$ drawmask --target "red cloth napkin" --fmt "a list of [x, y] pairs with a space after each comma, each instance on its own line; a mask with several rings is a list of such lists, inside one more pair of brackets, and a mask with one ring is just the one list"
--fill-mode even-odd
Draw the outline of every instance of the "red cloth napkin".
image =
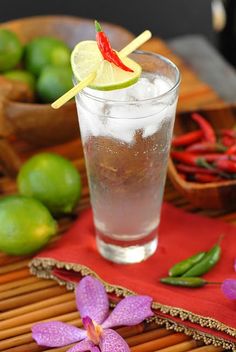
[[[69, 231], [64, 235], [51, 247], [42, 251], [31, 263], [32, 271], [39, 276], [58, 277], [63, 281], [76, 282], [80, 280], [81, 276], [94, 272], [105, 282], [108, 290], [112, 291], [114, 287], [121, 287], [139, 294], [151, 295], [156, 303], [155, 307], [159, 322], [171, 328], [180, 329], [192, 335], [196, 338], [204, 338], [205, 342], [212, 343], [221, 343], [225, 347], [236, 347], [236, 302], [228, 300], [222, 293], [219, 285], [208, 285], [202, 288], [192, 289], [167, 286], [160, 283], [159, 279], [166, 276], [170, 267], [177, 262], [203, 250], [209, 250], [217, 241], [220, 235], [225, 234], [222, 243], [222, 256], [220, 262], [204, 277], [210, 281], [220, 282], [227, 278], [236, 278], [233, 265], [236, 254], [236, 227], [219, 220], [211, 219], [193, 214], [187, 213], [168, 204], [164, 204], [159, 232], [159, 244], [156, 253], [146, 261], [138, 264], [126, 265], [120, 265], [109, 262], [101, 257], [96, 249], [94, 230], [91, 209], [87, 210], [82, 213]], [[69, 262], [73, 265], [65, 265]]]

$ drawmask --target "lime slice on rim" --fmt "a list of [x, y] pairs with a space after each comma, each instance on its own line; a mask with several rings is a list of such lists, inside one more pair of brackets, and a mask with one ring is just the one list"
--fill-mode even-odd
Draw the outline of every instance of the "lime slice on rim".
[[132, 85], [137, 82], [141, 74], [142, 69], [141, 66], [134, 61], [127, 57], [121, 58], [123, 63], [127, 66], [131, 68], [134, 72], [129, 72], [125, 71], [113, 64], [103, 59], [102, 54], [101, 54], [96, 41], [83, 41], [78, 43], [74, 49], [71, 56], [71, 63], [74, 75], [78, 81], [84, 80], [89, 74], [93, 72], [97, 72], [96, 78], [94, 80], [88, 87], [99, 90], [112, 90], [124, 88]]

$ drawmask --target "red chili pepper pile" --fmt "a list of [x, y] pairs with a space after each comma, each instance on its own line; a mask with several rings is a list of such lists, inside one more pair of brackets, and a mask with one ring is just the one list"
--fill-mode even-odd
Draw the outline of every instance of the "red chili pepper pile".
[[198, 126], [196, 130], [177, 137], [173, 139], [172, 144], [173, 149], [171, 155], [176, 164], [176, 167], [181, 177], [188, 181], [201, 183], [218, 182], [230, 179], [236, 179], [236, 130], [227, 129], [219, 131], [219, 135], [217, 135], [210, 123], [202, 116], [197, 113], [193, 113], [191, 117], [195, 121]]

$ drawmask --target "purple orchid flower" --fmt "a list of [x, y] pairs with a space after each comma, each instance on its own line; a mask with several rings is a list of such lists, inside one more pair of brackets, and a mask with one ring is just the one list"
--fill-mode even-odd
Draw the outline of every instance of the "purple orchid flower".
[[[234, 279], [228, 279], [224, 280], [221, 286], [221, 288], [223, 292], [226, 297], [232, 300], [236, 300], [236, 280]], [[236, 259], [234, 262], [234, 269], [236, 272]]]
[[104, 286], [96, 279], [88, 275], [80, 281], [75, 290], [77, 307], [80, 313], [84, 327], [84, 329], [80, 329], [69, 324], [57, 321], [48, 322], [35, 324], [32, 328], [32, 336], [39, 345], [50, 347], [62, 347], [77, 342], [68, 352], [81, 352], [85, 351], [98, 352], [108, 352], [113, 351], [126, 352], [130, 351], [129, 347], [124, 339], [115, 331], [111, 329], [112, 327], [125, 326], [132, 326], [140, 323], [145, 319], [153, 315], [151, 308], [152, 297], [146, 296], [129, 296], [120, 301], [114, 310], [109, 314], [109, 301]]
[[225, 280], [224, 280], [221, 287], [223, 292], [226, 297], [232, 300], [236, 300], [236, 280], [234, 279], [227, 279]]

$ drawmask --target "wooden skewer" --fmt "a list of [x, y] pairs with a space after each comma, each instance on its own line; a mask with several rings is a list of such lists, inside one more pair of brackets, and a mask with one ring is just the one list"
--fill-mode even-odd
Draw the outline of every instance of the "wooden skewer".
[[[3, 265], [7, 265], [12, 263], [16, 263], [17, 262], [25, 259], [26, 258], [28, 257], [24, 256], [21, 257], [17, 256], [10, 256], [2, 252], [0, 252], [0, 266], [2, 267]], [[8, 193], [6, 192], [5, 191], [4, 189], [4, 192], [5, 193]], [[1, 185], [0, 188], [1, 190]], [[0, 179], [1, 181], [1, 177]]]
[[143, 323], [133, 326], [130, 327], [128, 326], [114, 329], [124, 338], [128, 338], [133, 336], [138, 335], [144, 332], [151, 331], [158, 328], [157, 324], [153, 322], [149, 324]]
[[[116, 330], [123, 338], [127, 338], [141, 333], [144, 331], [145, 331], [146, 326], [144, 324], [140, 324], [135, 326], [129, 327], [125, 327], [117, 328]], [[151, 324], [150, 327], [151, 329]]]
[[0, 322], [0, 330], [7, 329], [17, 326], [21, 324], [31, 323], [34, 322], [53, 317], [56, 315], [59, 315], [65, 313], [69, 313], [75, 311], [76, 311], [76, 304], [74, 298], [73, 301], [71, 301], [42, 309], [36, 312], [32, 312], [13, 318]]
[[17, 280], [21, 278], [27, 278], [25, 277], [29, 276], [29, 269], [27, 268], [19, 270], [9, 273], [5, 274], [0, 276], [0, 284], [1, 284], [13, 281], [13, 280]]
[[53, 103], [51, 105], [54, 109], [58, 109], [59, 108], [75, 96], [80, 91], [90, 84], [95, 78], [96, 76], [96, 72], [92, 72], [82, 81], [67, 92]]
[[49, 280], [41, 280], [32, 284], [26, 285], [16, 288], [13, 290], [5, 291], [0, 293], [0, 300], [1, 300], [17, 296], [24, 293], [36, 291], [46, 288], [54, 286], [58, 285], [57, 284], [55, 281]]
[[[43, 347], [38, 346], [35, 342], [32, 342], [32, 343], [19, 346], [8, 349], [3, 352], [38, 352], [45, 351], [45, 348]], [[55, 351], [51, 349], [50, 352], [54, 352]]]
[[[33, 342], [33, 340], [31, 332], [29, 333], [13, 337], [8, 339], [4, 339], [1, 343], [0, 341], [0, 349], [1, 351], [5, 351], [5, 349], [15, 347], [24, 344], [28, 343]], [[75, 326], [80, 327], [81, 327], [81, 319], [77, 319], [77, 320], [71, 322], [69, 323]]]
[[155, 351], [160, 349], [166, 347], [185, 341], [189, 340], [191, 338], [181, 333], [174, 333], [173, 335], [169, 335], [165, 337], [159, 338], [152, 341], [146, 342], [142, 344], [132, 347], [131, 346], [131, 351], [134, 352], [142, 352]]
[[126, 339], [126, 340], [130, 347], [133, 346], [134, 346], [157, 339], [163, 337], [173, 334], [174, 333], [170, 331], [163, 328], [159, 329], [155, 329], [155, 330], [143, 333], [136, 336], [133, 336]]
[[146, 30], [137, 37], [133, 40], [125, 47], [119, 52], [119, 55], [122, 57], [128, 56], [130, 54], [143, 44], [150, 39], [152, 35], [150, 31], [148, 30]]
[[0, 351], [4, 351], [9, 348], [14, 347], [28, 343], [33, 341], [31, 332], [30, 334], [20, 335], [9, 339], [3, 340], [5, 341], [0, 342]]
[[[54, 352], [65, 352], [75, 344], [72, 344], [65, 347], [57, 348], [56, 348], [52, 351]], [[53, 352], [49, 349], [48, 351], [48, 349], [43, 352]]]
[[6, 265], [2, 267], [0, 267], [0, 275], [3, 274], [17, 270], [27, 267], [28, 267], [29, 260], [28, 259], [26, 260], [20, 261], [12, 264]]
[[[0, 332], [0, 341], [4, 339], [6, 339], [30, 332], [32, 326], [35, 322], [31, 323], [29, 323], [24, 325], [20, 325], [12, 328], [1, 331]], [[78, 318], [78, 312], [74, 312], [70, 313], [52, 317], [54, 321], [55, 320], [56, 320], [70, 323], [78, 327], [82, 327], [82, 322], [80, 318]], [[52, 320], [51, 316], [49, 319], [41, 320], [42, 321], [50, 321]]]
[[199, 341], [194, 340], [190, 340], [190, 341], [183, 342], [178, 344], [176, 344], [172, 346], [167, 347], [160, 350], [158, 351], [163, 352], [183, 352], [188, 351], [194, 349], [194, 351], [196, 351], [195, 347], [200, 346], [204, 343]]
[[36, 277], [30, 277], [25, 279], [19, 280], [18, 280], [1, 285], [0, 286], [0, 292], [7, 291], [17, 287], [21, 287], [22, 286], [31, 284], [37, 282], [39, 279]]
[[[223, 347], [216, 347], [212, 345], [208, 345], [206, 346], [200, 347], [193, 350], [195, 352], [219, 352], [224, 351]], [[192, 351], [191, 349], [189, 352]]]
[[33, 292], [23, 295], [4, 300], [0, 302], [0, 311], [4, 311], [25, 305], [26, 305], [30, 302], [31, 303], [40, 302], [38, 301], [42, 300], [59, 295], [66, 292], [66, 287], [56, 286], [51, 288], [41, 290], [36, 292]]
[[68, 292], [68, 293], [51, 298], [35, 303], [24, 306], [16, 309], [10, 310], [6, 312], [0, 314], [0, 320], [3, 320], [26, 314], [26, 313], [35, 312], [35, 313], [43, 308], [48, 307], [54, 306], [60, 303], [65, 302], [71, 301], [74, 297], [74, 293], [70, 292]]

